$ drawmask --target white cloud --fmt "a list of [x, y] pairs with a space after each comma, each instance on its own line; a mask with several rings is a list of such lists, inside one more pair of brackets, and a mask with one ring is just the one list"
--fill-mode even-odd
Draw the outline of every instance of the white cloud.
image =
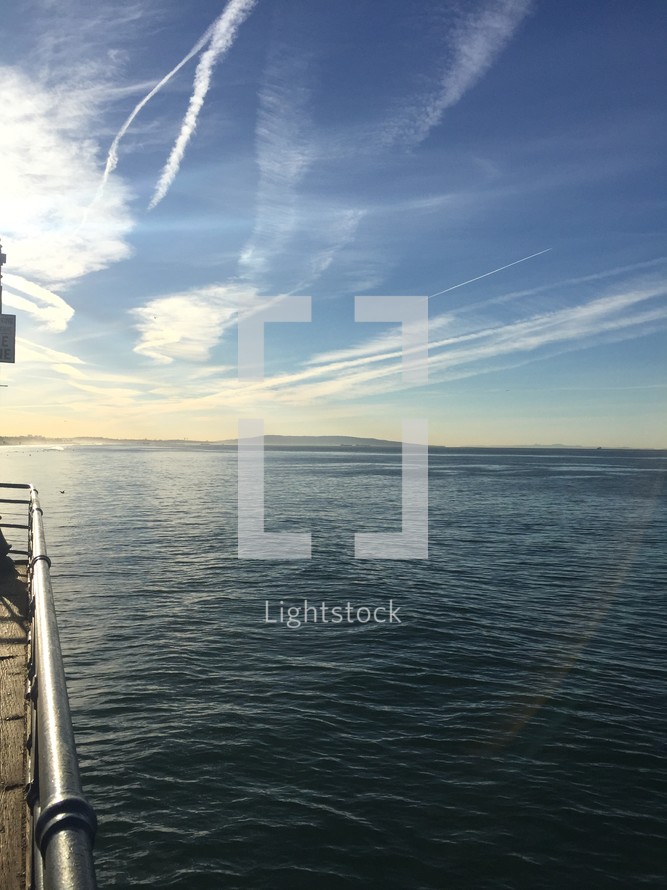
[[256, 293], [249, 288], [233, 285], [213, 285], [183, 293], [159, 297], [130, 312], [138, 319], [137, 326], [141, 336], [133, 351], [168, 365], [176, 359], [197, 362], [205, 361], [225, 330], [236, 320], [239, 310], [252, 308], [256, 301]]
[[126, 238], [133, 224], [128, 208], [129, 191], [118, 180], [112, 180], [104, 197], [89, 216], [85, 226], [80, 225], [98, 184], [98, 147], [90, 137], [96, 112], [85, 90], [63, 84], [49, 85], [40, 82], [15, 69], [0, 67], [0, 84], [3, 122], [0, 131], [0, 150], [3, 160], [0, 170], [0, 228], [11, 268], [54, 289], [126, 257], [130, 254]]

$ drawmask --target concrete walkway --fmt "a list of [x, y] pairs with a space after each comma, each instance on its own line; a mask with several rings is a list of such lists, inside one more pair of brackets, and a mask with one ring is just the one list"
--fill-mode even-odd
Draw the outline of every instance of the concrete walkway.
[[18, 573], [0, 572], [0, 889], [5, 890], [26, 890], [26, 845], [28, 808], [25, 799], [25, 788], [27, 780], [27, 760], [26, 745], [27, 731], [26, 682], [27, 672], [28, 600], [24, 567], [18, 566]]

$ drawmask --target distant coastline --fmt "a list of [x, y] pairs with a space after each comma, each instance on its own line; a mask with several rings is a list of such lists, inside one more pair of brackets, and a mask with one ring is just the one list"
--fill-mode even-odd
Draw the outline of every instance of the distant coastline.
[[[0, 437], [0, 447], [50, 447], [75, 446], [179, 448], [187, 447], [218, 448], [226, 450], [237, 450], [237, 439], [207, 440], [183, 439], [142, 439], [87, 436], [77, 437], [53, 437], [34, 435]], [[301, 436], [265, 435], [263, 444], [267, 450], [324, 450], [339, 449], [343, 451], [401, 451], [401, 441], [363, 437], [345, 436]], [[639, 448], [632, 446], [587, 446], [556, 443], [543, 444], [488, 446], [463, 446], [429, 445], [430, 452], [449, 451], [460, 451], [527, 450], [542, 451], [546, 450], [609, 451], [643, 451], [664, 452], [666, 448]]]

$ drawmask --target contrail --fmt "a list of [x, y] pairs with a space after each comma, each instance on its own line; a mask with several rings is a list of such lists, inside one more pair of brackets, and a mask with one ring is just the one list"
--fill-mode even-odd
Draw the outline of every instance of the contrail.
[[429, 296], [428, 299], [438, 296], [487, 277], [533, 258], [541, 255], [552, 250], [552, 248], [548, 248], [488, 272], [435, 293]]
[[92, 203], [96, 202], [101, 197], [109, 177], [117, 165], [118, 161], [118, 150], [119, 144], [134, 120], [141, 110], [180, 69], [198, 53], [203, 49], [211, 38], [215, 24], [214, 22], [207, 30], [182, 60], [167, 74], [153, 88], [134, 108], [117, 133], [109, 149], [102, 179], [96, 195]]
[[197, 119], [210, 85], [212, 71], [216, 63], [230, 48], [240, 27], [256, 5], [257, 0], [231, 0], [213, 26], [209, 46], [200, 59], [195, 75], [193, 92], [179, 134], [161, 174], [148, 208], [153, 209], [166, 195], [177, 174], [188, 143], [196, 127]]

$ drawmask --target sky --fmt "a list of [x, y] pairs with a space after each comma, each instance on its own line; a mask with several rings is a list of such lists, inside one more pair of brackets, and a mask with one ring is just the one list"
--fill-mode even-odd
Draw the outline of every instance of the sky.
[[[266, 434], [353, 435], [400, 439], [403, 420], [427, 419], [431, 444], [485, 446], [566, 445], [667, 448], [667, 264], [665, 159], [667, 155], [667, 5], [661, 0], [412, 0], [203, 0], [185, 4], [180, 0], [26, 0], [3, 9], [0, 49], [0, 235], [5, 253], [3, 311], [17, 317], [16, 364], [0, 364], [0, 435], [233, 439], [240, 419], [262, 418]], [[355, 322], [355, 296], [428, 298], [428, 382], [402, 379], [400, 326], [391, 321]], [[298, 295], [311, 297], [311, 321], [265, 324], [264, 380], [238, 379], [237, 323]]]

